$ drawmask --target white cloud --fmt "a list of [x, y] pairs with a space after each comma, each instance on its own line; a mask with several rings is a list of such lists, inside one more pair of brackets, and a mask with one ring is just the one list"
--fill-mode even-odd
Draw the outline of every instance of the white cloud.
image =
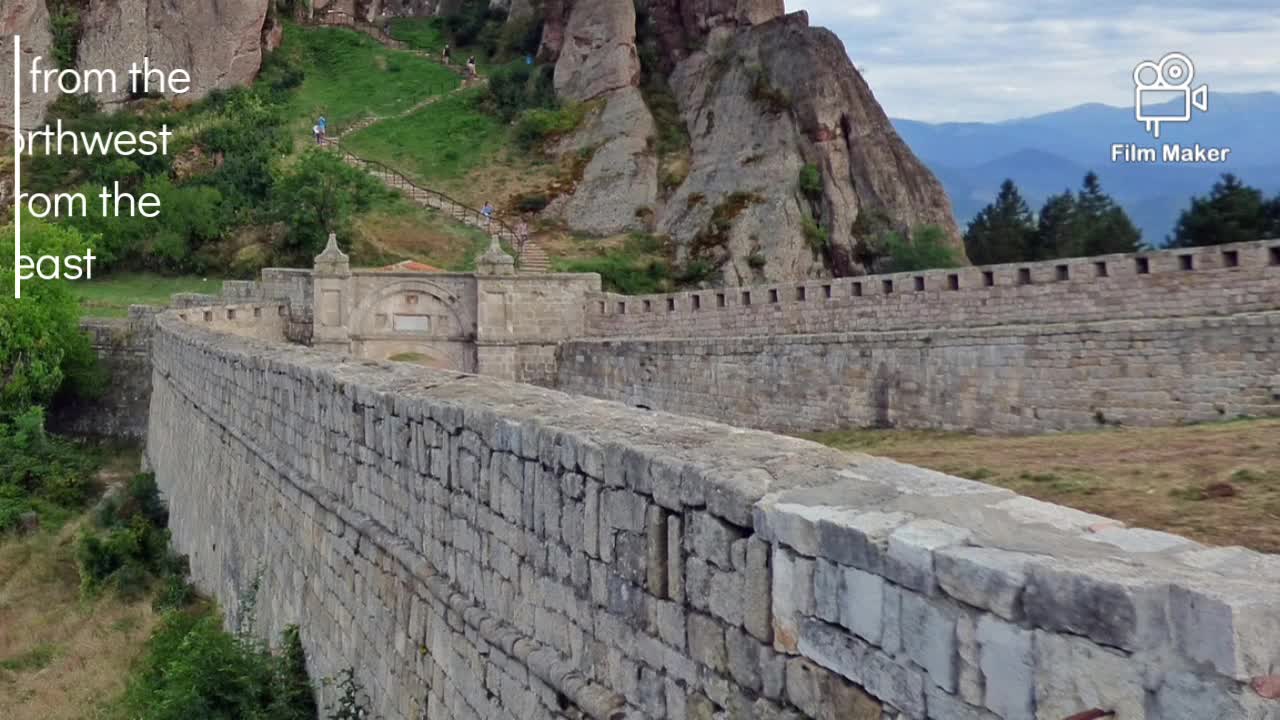
[[855, 0], [790, 0], [788, 10], [806, 9], [814, 25], [827, 26], [837, 33], [888, 113], [893, 116], [934, 121], [995, 120], [1038, 114], [1091, 101], [1124, 106], [1133, 100], [1132, 70], [1140, 62], [1175, 50], [1187, 53], [1197, 64], [1197, 82], [1207, 82], [1215, 92], [1280, 91], [1280, 17], [1272, 0], [1168, 0], [1159, 4], [1052, 0], [1029, 3], [1006, 0], [901, 0], [895, 3], [860, 3]]

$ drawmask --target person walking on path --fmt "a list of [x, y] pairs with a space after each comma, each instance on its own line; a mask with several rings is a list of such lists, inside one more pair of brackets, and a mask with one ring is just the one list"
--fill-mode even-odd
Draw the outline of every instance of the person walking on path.
[[450, 43], [445, 43], [442, 53], [442, 64], [449, 65], [451, 61], [451, 52]]
[[487, 200], [481, 211], [482, 216], [485, 218], [485, 224], [487, 230], [490, 227], [494, 212], [493, 207]]
[[474, 56], [469, 56], [466, 66], [468, 79], [474, 79], [478, 77], [478, 73], [475, 58]]
[[523, 217], [515, 229], [517, 244], [517, 250], [518, 254], [522, 254], [529, 234], [529, 226]]
[[317, 125], [321, 139], [323, 140], [327, 138], [327, 120], [324, 115], [321, 115], [318, 120]]
[[313, 125], [313, 133], [317, 145], [323, 145], [323, 138], [321, 129], [319, 124]]

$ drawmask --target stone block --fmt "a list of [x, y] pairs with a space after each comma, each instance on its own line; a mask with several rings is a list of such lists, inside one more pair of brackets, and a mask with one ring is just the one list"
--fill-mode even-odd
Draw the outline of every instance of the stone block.
[[728, 662], [725, 641], [724, 626], [713, 618], [696, 612], [687, 615], [688, 643], [690, 657], [717, 672], [725, 672]]
[[758, 693], [763, 689], [760, 668], [760, 656], [764, 646], [740, 629], [731, 627], [726, 629], [725, 636], [729, 674], [738, 685]]
[[1031, 562], [1046, 559], [1038, 556], [992, 548], [963, 546], [940, 549], [934, 555], [934, 567], [937, 580], [944, 592], [956, 599], [975, 607], [993, 612], [1005, 619], [1015, 621], [1020, 620], [1022, 612], [1021, 597], [1026, 581], [1026, 568]]
[[842, 587], [839, 603], [839, 623], [874, 645], [880, 645], [882, 634], [882, 617], [885, 580], [879, 576], [870, 574], [853, 568], [842, 568]]
[[746, 630], [759, 641], [766, 643], [772, 643], [772, 584], [770, 564], [771, 545], [753, 536], [747, 541], [746, 552], [744, 591], [745, 596], [743, 625]]
[[1169, 586], [1158, 578], [1115, 563], [1096, 562], [1088, 564], [1058, 564], [1038, 563], [1027, 567], [1028, 577], [1022, 600], [1026, 619], [1037, 627], [1085, 636], [1099, 643], [1133, 651], [1158, 647], [1168, 643], [1171, 635], [1166, 609], [1169, 597]]
[[705, 512], [696, 512], [686, 515], [685, 542], [687, 551], [722, 569], [729, 570], [733, 569], [730, 551], [732, 544], [744, 537], [741, 530]]
[[931, 720], [1005, 720], [981, 707], [975, 706], [967, 703], [957, 696], [949, 694], [934, 685], [930, 684], [926, 688], [927, 717]]
[[917, 520], [898, 527], [889, 535], [887, 557], [884, 567], [884, 576], [902, 586], [928, 594], [936, 592], [936, 582], [934, 570], [934, 552], [940, 549], [967, 543], [973, 532], [969, 530], [934, 520]]
[[796, 651], [800, 617], [813, 614], [813, 573], [814, 561], [800, 556], [781, 546], [774, 546], [772, 561], [772, 587], [771, 591], [772, 631], [774, 646], [779, 652], [792, 653]]
[[866, 690], [881, 701], [897, 708], [911, 718], [923, 718], [925, 714], [924, 686], [928, 682], [923, 674], [909, 667], [896, 663], [892, 658], [838, 627], [818, 620], [806, 619], [801, 626], [799, 644], [800, 654]]
[[[1117, 712], [1119, 718], [1146, 718], [1146, 695], [1140, 666], [1121, 653], [1101, 647], [1083, 638], [1036, 631], [1034, 641], [1034, 671], [1036, 720], [1058, 720], [1088, 709], [1101, 708]], [[1206, 715], [1202, 718], [1220, 717]], [[1168, 716], [1158, 715], [1163, 720]]]
[[956, 692], [958, 657], [956, 630], [958, 613], [952, 608], [932, 602], [928, 598], [913, 592], [902, 591], [900, 623], [902, 643], [907, 656], [918, 665], [926, 670], [931, 681], [949, 693]]
[[979, 647], [980, 667], [985, 679], [985, 705], [1005, 720], [1035, 720], [1035, 689], [1033, 645], [1034, 633], [985, 614], [978, 620], [976, 637]]
[[1175, 645], [1187, 658], [1208, 664], [1221, 674], [1242, 681], [1258, 676], [1270, 674], [1280, 669], [1280, 590], [1276, 584], [1263, 581], [1255, 583], [1221, 580], [1214, 581], [1203, 580], [1196, 582], [1177, 581], [1171, 586], [1169, 598]]

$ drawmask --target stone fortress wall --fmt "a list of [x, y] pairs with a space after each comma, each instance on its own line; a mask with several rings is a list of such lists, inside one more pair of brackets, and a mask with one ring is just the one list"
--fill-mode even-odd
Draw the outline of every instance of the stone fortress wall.
[[86, 437], [114, 438], [138, 441], [146, 437], [151, 382], [150, 343], [154, 328], [154, 317], [158, 309], [145, 306], [133, 306], [127, 318], [87, 318], [81, 321], [81, 329], [87, 333], [106, 380], [99, 396], [88, 400], [62, 401], [52, 406], [48, 419], [49, 427], [57, 432]]
[[590, 300], [587, 329], [594, 337], [689, 338], [794, 335], [914, 329], [966, 329], [1002, 325], [1037, 325], [1236, 314], [1280, 309], [1280, 239], [1221, 246], [1127, 254], [812, 281], [791, 285], [751, 286], [648, 296], [623, 296], [604, 292]]
[[453, 718], [657, 718], [1057, 720], [1091, 709], [1112, 710], [1120, 720], [1277, 720], [1280, 707], [1249, 688], [1250, 679], [1280, 669], [1280, 561], [1241, 549], [1213, 548], [1024, 498], [1000, 489], [870, 457], [840, 453], [804, 441], [454, 372], [350, 358], [286, 344], [281, 314], [221, 304], [162, 312], [152, 340], [153, 380], [147, 457], [170, 504], [174, 543], [190, 556], [193, 575], [234, 617], [243, 591], [260, 575], [259, 630], [272, 636], [298, 622], [315, 677], [353, 666], [383, 718]]
[[1089, 429], [1105, 425], [1163, 425], [1280, 413], [1280, 240], [1217, 247], [809, 282], [792, 286], [766, 286], [634, 297], [603, 294], [589, 299], [588, 328], [595, 336], [560, 345], [557, 386], [567, 391], [772, 430], [806, 431], [868, 425], [1010, 433]]

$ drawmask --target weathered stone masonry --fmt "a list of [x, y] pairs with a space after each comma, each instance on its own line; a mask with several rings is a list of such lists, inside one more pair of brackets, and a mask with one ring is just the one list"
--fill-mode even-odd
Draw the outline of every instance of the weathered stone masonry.
[[1008, 491], [787, 438], [453, 372], [361, 361], [283, 344], [280, 320], [222, 307], [167, 311], [157, 321], [147, 456], [171, 505], [174, 542], [191, 557], [194, 579], [235, 615], [237, 598], [261, 570], [260, 631], [272, 634], [299, 622], [314, 674], [324, 677], [352, 665], [387, 718], [875, 718], [1058, 720], [1093, 707], [1116, 711], [1119, 718], [1277, 720], [1280, 706], [1248, 688], [1250, 678], [1280, 670], [1280, 560], [1241, 549], [1215, 549], [1017, 496]]
[[1207, 248], [810, 282], [805, 284], [697, 291], [660, 296], [595, 296], [588, 314], [588, 328], [595, 336], [562, 343], [558, 355], [558, 386], [563, 390], [771, 430], [804, 431], [871, 425], [1010, 433], [1089, 429], [1105, 424], [1161, 425], [1280, 413], [1280, 241]]

